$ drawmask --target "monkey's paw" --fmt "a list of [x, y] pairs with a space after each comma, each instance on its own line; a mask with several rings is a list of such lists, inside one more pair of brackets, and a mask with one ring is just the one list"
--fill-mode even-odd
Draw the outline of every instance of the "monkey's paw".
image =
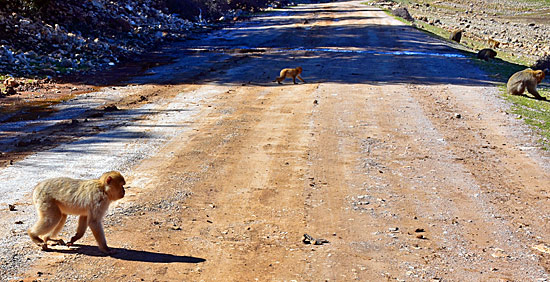
[[49, 240], [55, 242], [51, 245], [54, 246], [62, 245], [65, 246], [68, 245], [63, 241], [65, 240], [59, 239], [51, 239]]
[[100, 248], [100, 251], [104, 254], [108, 256], [110, 256], [116, 254], [116, 250], [110, 248], [104, 249]]

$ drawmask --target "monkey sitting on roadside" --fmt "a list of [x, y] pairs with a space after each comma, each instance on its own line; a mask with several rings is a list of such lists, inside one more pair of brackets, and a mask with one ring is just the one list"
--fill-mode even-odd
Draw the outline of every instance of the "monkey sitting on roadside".
[[463, 30], [461, 29], [456, 29], [451, 32], [449, 39], [458, 42], [456, 43], [460, 43], [462, 35]]
[[480, 50], [477, 54], [477, 58], [480, 59], [487, 61], [489, 61], [489, 59], [493, 59], [496, 57], [497, 53], [497, 52], [489, 48], [487, 48]]
[[491, 38], [489, 38], [488, 37], [487, 42], [490, 47], [495, 49], [499, 47], [500, 43], [500, 42]]
[[527, 87], [527, 91], [537, 98], [537, 99], [546, 100], [546, 98], [541, 96], [536, 89], [537, 85], [545, 78], [545, 72], [541, 70], [533, 70], [527, 67], [527, 69], [514, 73], [509, 79], [507, 83], [507, 88], [508, 92], [512, 95], [522, 95]]
[[47, 243], [50, 240], [64, 245], [63, 239], [52, 239], [60, 232], [64, 225], [68, 214], [80, 216], [76, 233], [67, 245], [71, 245], [83, 236], [89, 225], [102, 253], [110, 254], [111, 250], [107, 246], [103, 229], [102, 220], [111, 202], [121, 199], [125, 194], [124, 186], [126, 182], [122, 175], [114, 170], [103, 174], [99, 179], [83, 180], [61, 177], [48, 179], [37, 184], [33, 191], [33, 202], [38, 214], [38, 221], [27, 231], [32, 240], [44, 250], [49, 250]]
[[297, 84], [296, 79], [297, 78], [303, 82], [305, 83], [305, 81], [299, 76], [302, 72], [302, 67], [297, 67], [295, 68], [285, 68], [280, 71], [280, 76], [276, 78], [273, 82], [277, 81], [279, 84], [283, 84], [281, 83], [286, 77], [290, 78], [292, 77], [294, 84]]

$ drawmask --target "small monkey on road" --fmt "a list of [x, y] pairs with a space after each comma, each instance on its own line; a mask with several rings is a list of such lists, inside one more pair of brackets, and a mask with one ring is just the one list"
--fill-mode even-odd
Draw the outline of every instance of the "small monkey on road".
[[299, 76], [302, 72], [302, 67], [297, 67], [295, 68], [285, 68], [280, 71], [280, 76], [276, 78], [273, 82], [279, 82], [277, 83], [282, 84], [281, 82], [286, 78], [292, 78], [295, 85], [296, 83], [297, 85], [296, 78], [297, 78], [303, 82], [305, 83], [305, 81]]
[[76, 233], [67, 245], [71, 245], [83, 236], [89, 225], [102, 253], [110, 254], [113, 252], [107, 246], [102, 223], [103, 218], [111, 202], [121, 199], [125, 194], [124, 186], [126, 183], [124, 178], [118, 171], [105, 172], [99, 179], [82, 180], [63, 177], [48, 179], [37, 184], [33, 191], [33, 202], [38, 214], [38, 221], [27, 231], [32, 240], [44, 250], [48, 250], [47, 241], [53, 241], [64, 245], [63, 239], [52, 239], [62, 230], [68, 214], [80, 216]]

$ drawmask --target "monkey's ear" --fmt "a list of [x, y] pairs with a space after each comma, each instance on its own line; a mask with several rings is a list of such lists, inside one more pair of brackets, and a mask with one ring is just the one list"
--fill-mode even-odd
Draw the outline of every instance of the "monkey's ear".
[[110, 184], [111, 180], [112, 182], [112, 177], [110, 176], [108, 176], [106, 180], [106, 183], [109, 184]]

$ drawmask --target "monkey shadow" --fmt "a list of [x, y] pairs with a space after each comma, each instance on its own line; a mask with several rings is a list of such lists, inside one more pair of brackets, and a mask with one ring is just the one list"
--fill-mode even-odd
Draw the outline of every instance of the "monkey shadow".
[[100, 257], [109, 256], [116, 259], [139, 262], [162, 263], [201, 263], [206, 261], [207, 259], [189, 256], [183, 256], [161, 253], [134, 250], [122, 248], [111, 248], [114, 252], [112, 255], [107, 255], [103, 253], [95, 246], [82, 245], [74, 244], [70, 248], [56, 249], [52, 249], [48, 251], [67, 254], [81, 254], [89, 256]]
[[535, 97], [527, 95], [526, 93], [522, 93], [524, 94], [519, 94], [515, 96], [521, 96], [521, 97], [530, 99], [540, 101], [550, 102], [549, 98], [543, 96], [542, 99], [540, 98]]

